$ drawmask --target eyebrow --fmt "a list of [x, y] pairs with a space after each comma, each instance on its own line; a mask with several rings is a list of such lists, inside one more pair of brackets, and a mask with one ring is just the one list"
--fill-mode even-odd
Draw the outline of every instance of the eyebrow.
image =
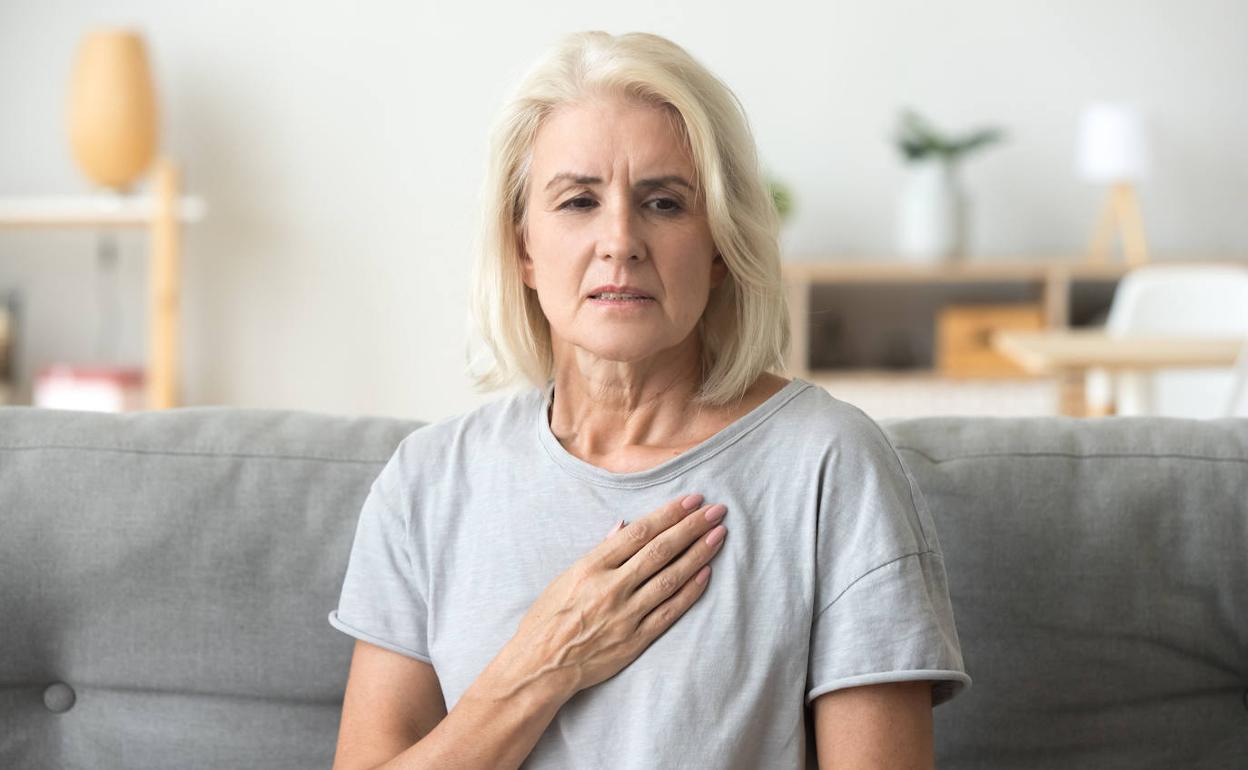
[[[654, 188], [671, 185], [682, 185], [692, 193], [694, 189], [691, 183], [679, 175], [666, 175], [664, 176], [639, 180], [636, 186], [640, 188]], [[583, 185], [592, 185], [601, 184], [603, 180], [597, 177], [569, 172], [561, 172], [552, 177], [545, 188], [548, 192], [557, 182], [566, 180]]]

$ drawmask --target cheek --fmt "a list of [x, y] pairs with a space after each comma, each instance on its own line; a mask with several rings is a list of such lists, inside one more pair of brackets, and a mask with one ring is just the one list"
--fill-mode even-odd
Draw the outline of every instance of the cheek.
[[537, 266], [537, 271], [543, 274], [543, 282], [549, 282], [550, 273], [560, 273], [584, 251], [583, 246], [584, 238], [573, 229], [553, 220], [552, 215], [543, 214], [535, 217], [528, 226], [528, 236], [526, 242], [526, 248], [530, 257]]
[[539, 210], [531, 213], [528, 225], [530, 238], [535, 245], [548, 249], [557, 249], [584, 239], [590, 232], [574, 213]]
[[704, 311], [710, 288], [709, 276], [702, 267], [690, 266], [665, 276], [664, 280], [670, 304], [668, 312], [673, 319], [691, 323], [697, 320]]
[[581, 264], [568, 253], [534, 243], [525, 268], [526, 284], [537, 292], [539, 302], [548, 317], [560, 317], [568, 315], [579, 300], [584, 274]]

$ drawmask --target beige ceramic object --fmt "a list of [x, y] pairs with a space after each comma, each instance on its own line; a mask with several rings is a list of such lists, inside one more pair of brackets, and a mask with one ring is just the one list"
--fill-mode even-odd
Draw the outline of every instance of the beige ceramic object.
[[81, 42], [73, 69], [69, 99], [69, 130], [73, 154], [78, 165], [91, 180], [106, 187], [123, 190], [143, 175], [155, 156], [158, 143], [158, 126], [156, 98], [144, 41], [137, 32], [119, 29], [103, 29], [89, 32]]

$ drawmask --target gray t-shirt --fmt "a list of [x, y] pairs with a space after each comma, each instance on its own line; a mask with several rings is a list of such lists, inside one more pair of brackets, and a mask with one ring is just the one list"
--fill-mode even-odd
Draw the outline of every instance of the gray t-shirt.
[[433, 664], [449, 710], [512, 636], [524, 614], [549, 583], [598, 544], [619, 518], [633, 521], [685, 492], [727, 505], [727, 539], [715, 558], [706, 592], [662, 635], [614, 677], [579, 692], [564, 704], [522, 767], [654, 770], [658, 768], [816, 768], [809, 702], [817, 696], [841, 688], [895, 681], [932, 680], [934, 705], [949, 700], [972, 683], [963, 666], [937, 533], [920, 491], [884, 433], [865, 412], [798, 377], [755, 409], [705, 441], [656, 467], [632, 473], [612, 473], [571, 455], [556, 439], [547, 420], [554, 383], [501, 397], [468, 413], [420, 427], [405, 438], [373, 484], [361, 511], [338, 608], [329, 615], [331, 625], [354, 637]]

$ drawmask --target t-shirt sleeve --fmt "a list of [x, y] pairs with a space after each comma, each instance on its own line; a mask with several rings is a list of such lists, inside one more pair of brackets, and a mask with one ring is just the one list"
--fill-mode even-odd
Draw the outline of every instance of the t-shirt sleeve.
[[361, 509], [337, 608], [329, 613], [329, 623], [346, 634], [407, 656], [431, 663], [427, 638], [427, 576], [415, 554], [421, 550], [413, 547], [410, 506], [403, 502], [409, 497], [402, 493], [404, 483], [401, 477], [402, 444], [372, 484]]
[[953, 698], [972, 683], [965, 671], [948, 592], [944, 564], [934, 524], [920, 490], [884, 432], [870, 417], [851, 405], [849, 419], [825, 457], [822, 471], [815, 550], [816, 572], [806, 703], [825, 693], [844, 688], [890, 682], [932, 680], [934, 706]]

